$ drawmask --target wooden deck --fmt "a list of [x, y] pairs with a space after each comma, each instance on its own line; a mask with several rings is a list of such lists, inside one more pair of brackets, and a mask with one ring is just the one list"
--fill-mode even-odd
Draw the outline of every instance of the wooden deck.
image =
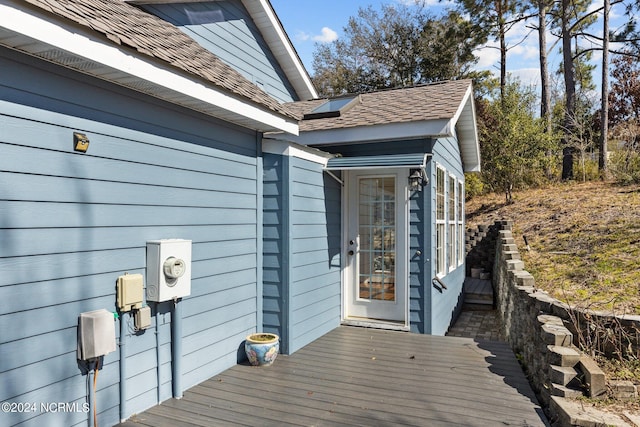
[[290, 425], [313, 426], [399, 426], [404, 425], [427, 426], [544, 426], [548, 424], [511, 350], [504, 342], [484, 341], [453, 337], [440, 337], [342, 326], [290, 356], [279, 355], [273, 366], [265, 368], [238, 365], [185, 392], [182, 400], [172, 399], [130, 419], [120, 427], [149, 426], [275, 426]]

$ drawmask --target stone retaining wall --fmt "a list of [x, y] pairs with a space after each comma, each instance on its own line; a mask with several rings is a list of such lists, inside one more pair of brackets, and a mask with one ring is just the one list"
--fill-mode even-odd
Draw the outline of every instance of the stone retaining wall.
[[[640, 357], [640, 316], [627, 316], [623, 317], [573, 308], [553, 298], [547, 293], [536, 288], [534, 277], [526, 271], [512, 233], [512, 222], [499, 220], [491, 229], [493, 236], [485, 235], [481, 239], [495, 242], [494, 261], [491, 272], [497, 311], [500, 317], [503, 334], [524, 365], [533, 388], [544, 406], [551, 409], [558, 408], [557, 398], [574, 397], [584, 394], [593, 397], [603, 396], [607, 391], [604, 374], [591, 359], [577, 349], [584, 341], [599, 342], [602, 348], [608, 348], [609, 352], [621, 351], [621, 346], [626, 351]], [[624, 338], [624, 345], [613, 345], [614, 338]], [[476, 259], [482, 259], [482, 255], [476, 253]], [[475, 243], [474, 248], [483, 247]], [[637, 396], [636, 390], [632, 395]]]
[[[495, 225], [496, 239], [495, 260], [492, 271], [494, 289], [496, 293], [496, 304], [502, 315], [506, 335], [512, 344], [517, 346], [521, 343], [518, 335], [526, 332], [530, 327], [523, 330], [523, 313], [518, 311], [511, 313], [511, 309], [518, 300], [526, 301], [527, 306], [533, 304], [535, 309], [561, 318], [574, 335], [574, 345], [582, 348], [589, 347], [610, 357], [629, 356], [640, 358], [640, 315], [613, 315], [609, 313], [590, 310], [579, 307], [572, 307], [553, 298], [543, 291], [536, 289], [534, 277], [526, 271], [513, 236], [511, 221], [497, 221]], [[529, 316], [535, 317], [532, 312]]]

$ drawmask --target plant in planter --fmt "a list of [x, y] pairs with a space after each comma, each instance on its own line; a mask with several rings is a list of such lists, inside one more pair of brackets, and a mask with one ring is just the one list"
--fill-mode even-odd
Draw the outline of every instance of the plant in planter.
[[254, 366], [269, 366], [274, 362], [279, 352], [279, 336], [271, 333], [255, 333], [247, 336], [245, 343], [245, 351], [249, 361]]

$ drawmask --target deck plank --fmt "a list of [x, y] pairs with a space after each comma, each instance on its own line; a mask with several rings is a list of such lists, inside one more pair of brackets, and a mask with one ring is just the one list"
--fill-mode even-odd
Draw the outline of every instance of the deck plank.
[[350, 327], [340, 327], [289, 356], [280, 355], [272, 367], [260, 368], [240, 364], [186, 391], [182, 400], [170, 400], [129, 420], [127, 425], [184, 426], [231, 425], [263, 426], [280, 425], [321, 426], [359, 425], [366, 426], [487, 426], [491, 425], [536, 426], [548, 425], [533, 393], [512, 352], [506, 343], [453, 337], [436, 337], [402, 332]]

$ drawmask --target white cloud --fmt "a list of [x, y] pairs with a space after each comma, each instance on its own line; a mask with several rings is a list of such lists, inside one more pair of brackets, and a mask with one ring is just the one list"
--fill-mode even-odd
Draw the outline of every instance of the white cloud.
[[511, 76], [518, 79], [523, 85], [530, 86], [538, 87], [540, 84], [540, 72], [539, 68], [522, 68], [520, 69], [515, 69], [508, 72]]
[[330, 43], [338, 39], [338, 35], [337, 32], [328, 27], [324, 27], [321, 29], [321, 33], [322, 34], [313, 36], [312, 39], [317, 42], [324, 43]]
[[476, 67], [481, 70], [488, 69], [492, 69], [499, 63], [500, 53], [498, 48], [498, 42], [490, 41], [484, 46], [475, 50], [474, 53], [478, 60]]
[[521, 60], [528, 60], [535, 59], [539, 58], [539, 49], [536, 42], [536, 45], [524, 45], [526, 44], [516, 46], [508, 50], [507, 55], [507, 62], [512, 58], [518, 57]]
[[302, 31], [297, 31], [295, 35], [295, 39], [299, 41], [306, 41], [310, 39], [311, 37], [309, 34]]
[[320, 34], [315, 35], [299, 30], [295, 34], [295, 40], [302, 42], [306, 42], [310, 40], [317, 42], [324, 43], [330, 43], [338, 39], [338, 35], [337, 32], [328, 27], [323, 27]]

